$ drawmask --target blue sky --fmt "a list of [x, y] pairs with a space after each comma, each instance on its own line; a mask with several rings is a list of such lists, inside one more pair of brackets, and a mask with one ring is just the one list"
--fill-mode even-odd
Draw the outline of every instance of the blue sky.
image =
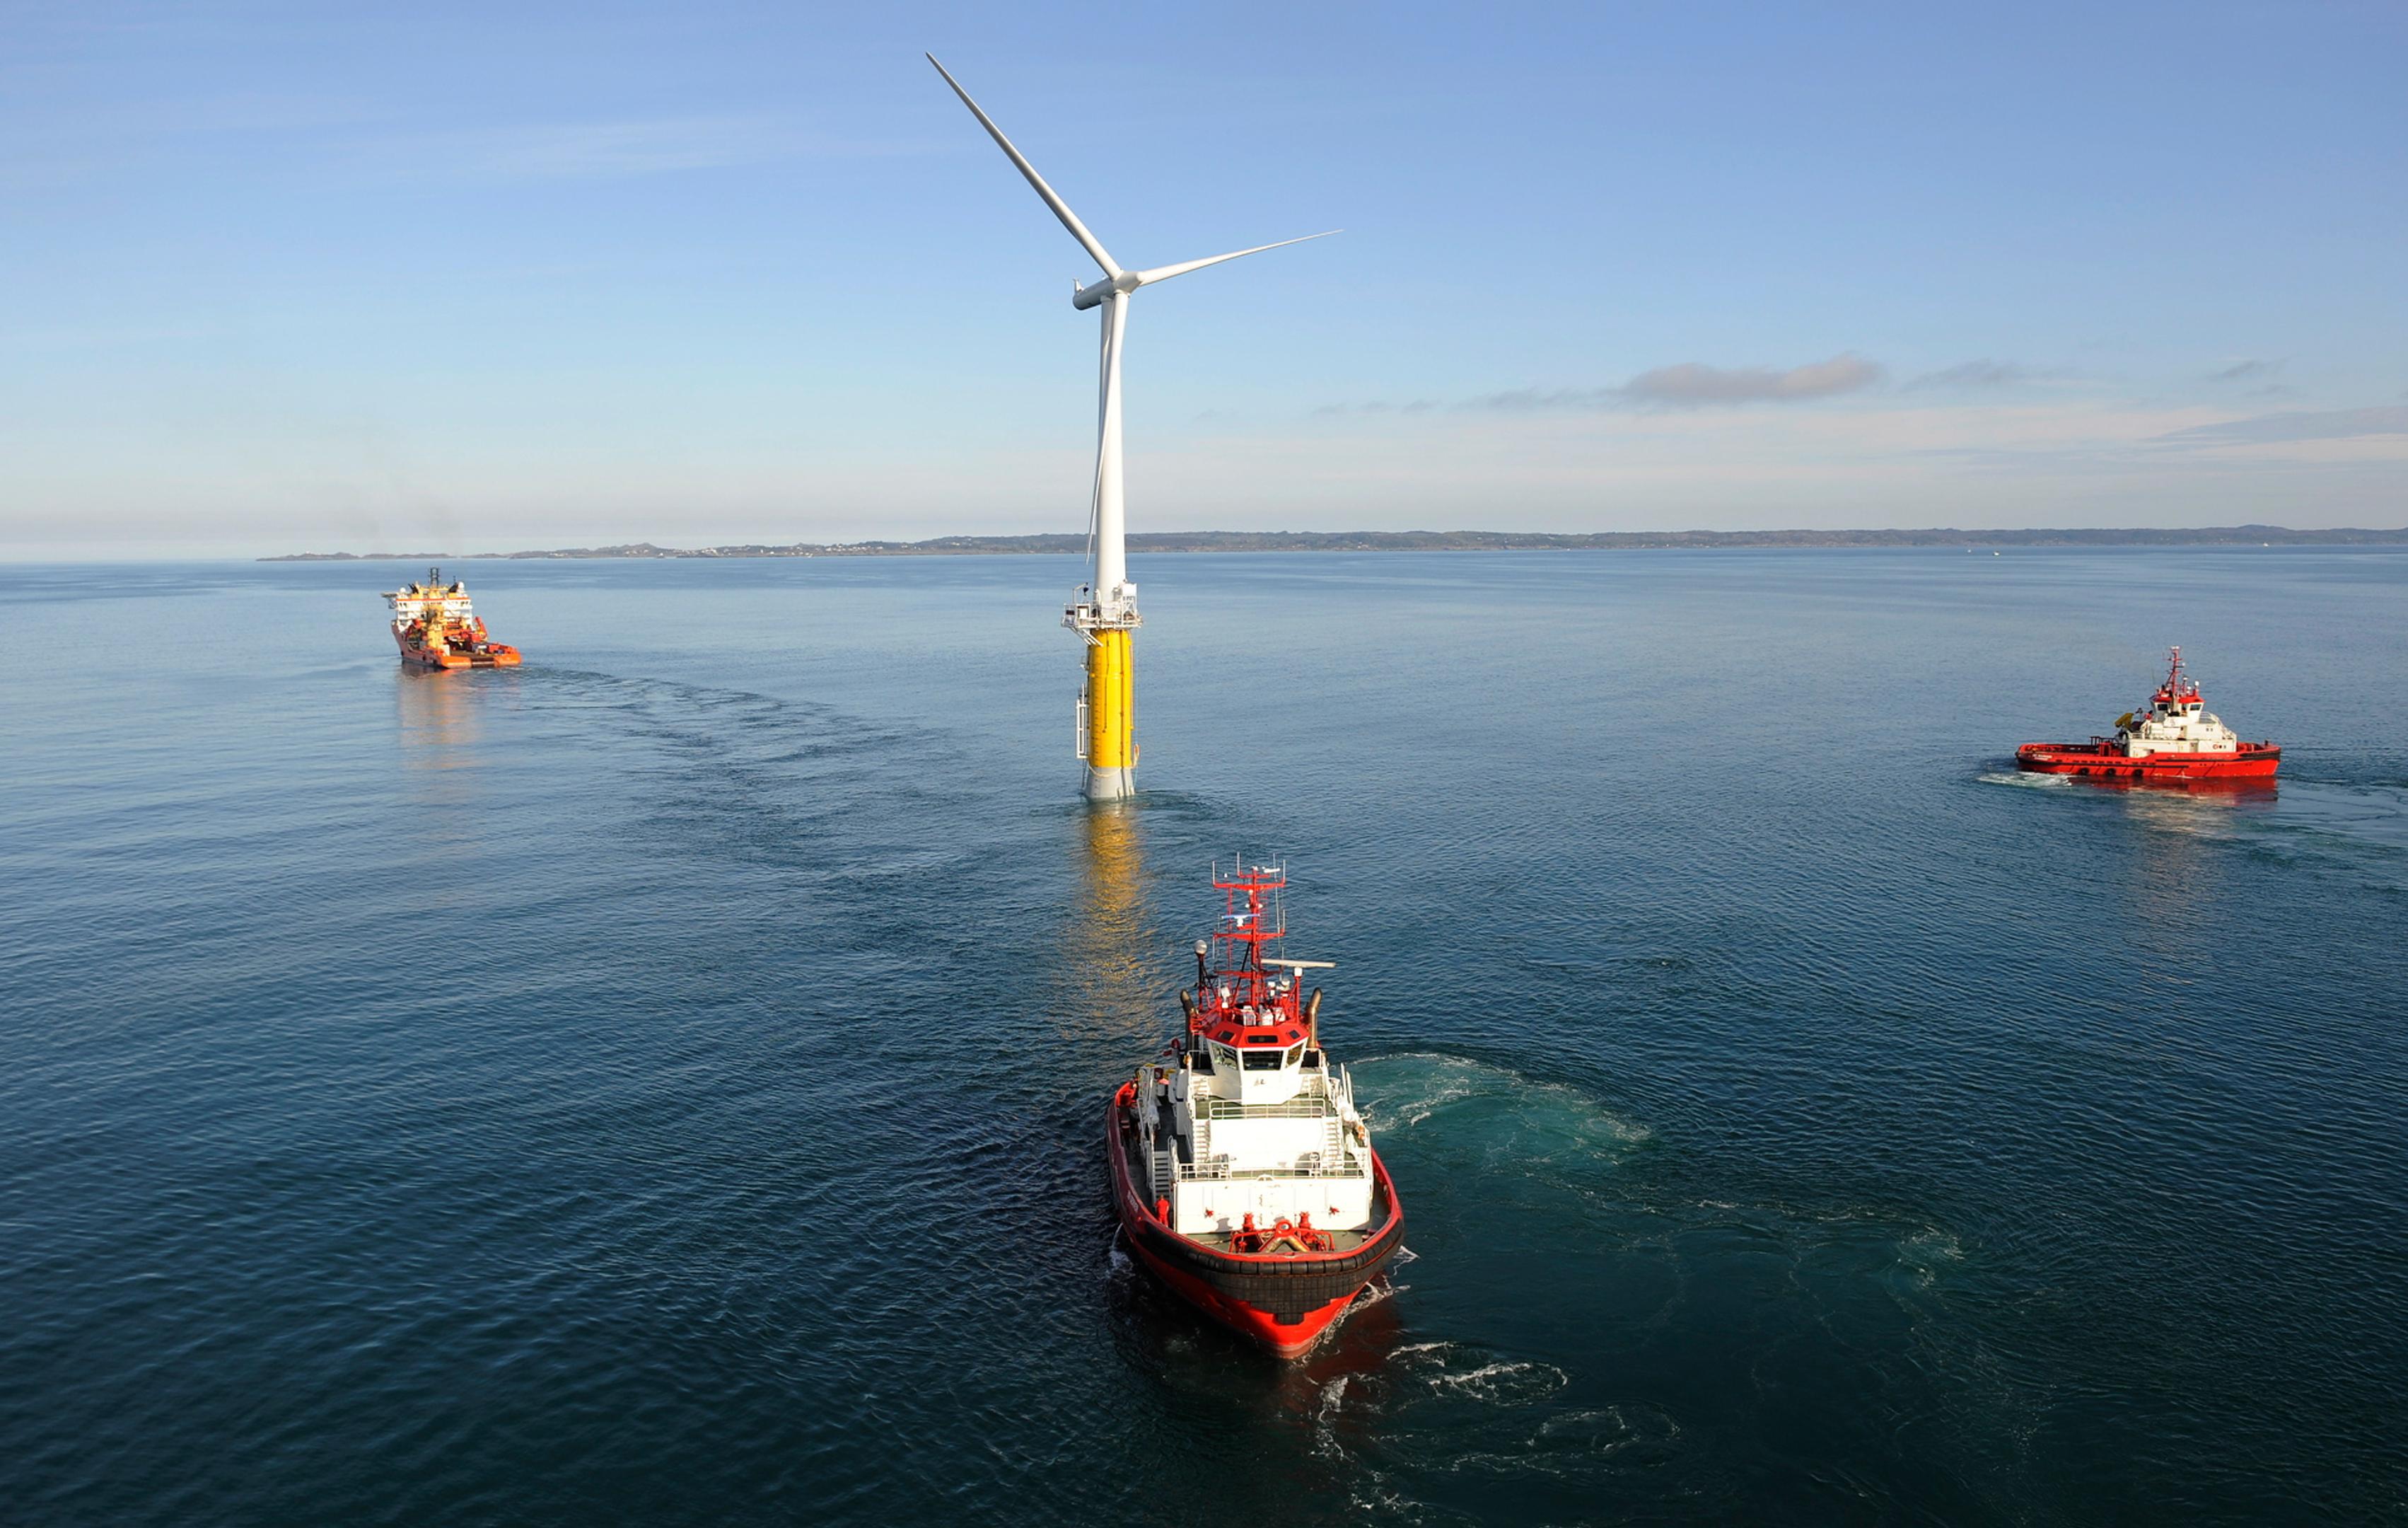
[[942, 57], [1125, 264], [1150, 266], [1340, 225], [1342, 236], [1182, 278], [1136, 299], [1128, 353], [1132, 528], [2408, 525], [2408, 8], [2387, 5], [913, 7], [794, 5], [118, 5], [0, 4], [0, 555], [499, 549], [647, 539], [673, 544], [1082, 528], [1091, 461], [1095, 322], [1066, 300], [1095, 271], [919, 56]]

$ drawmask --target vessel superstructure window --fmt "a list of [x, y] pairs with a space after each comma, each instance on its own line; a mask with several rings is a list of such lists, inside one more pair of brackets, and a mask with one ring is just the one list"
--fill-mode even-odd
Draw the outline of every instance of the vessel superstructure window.
[[1304, 1047], [1300, 1043], [1287, 1049], [1284, 1057], [1285, 1064], [1290, 1065], [1297, 1065], [1301, 1059]]
[[1245, 1071], [1269, 1071], [1281, 1069], [1285, 1057], [1284, 1052], [1273, 1051], [1248, 1052], [1243, 1059]]
[[1228, 1046], [1215, 1043], [1211, 1045], [1215, 1064], [1224, 1064], [1234, 1068], [1239, 1062], [1239, 1053]]

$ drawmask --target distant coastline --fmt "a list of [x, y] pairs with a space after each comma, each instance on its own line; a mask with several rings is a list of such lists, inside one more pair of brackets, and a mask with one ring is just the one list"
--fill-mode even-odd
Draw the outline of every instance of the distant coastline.
[[[2408, 545], [2408, 528], [2303, 530], [2251, 525], [2221, 527], [1981, 530], [1941, 528], [1917, 529], [1611, 532], [1574, 534], [1474, 531], [1238, 532], [1223, 531], [1134, 533], [1127, 538], [1131, 553], [1627, 550], [1698, 548], [2126, 547], [2257, 545]], [[704, 558], [1079, 554], [1088, 549], [1084, 536], [1047, 534], [1012, 536], [956, 536], [912, 541], [724, 545], [686, 549], [641, 543], [496, 554], [302, 553], [258, 558], [263, 562], [370, 561], [436, 562], [479, 558], [509, 559]]]

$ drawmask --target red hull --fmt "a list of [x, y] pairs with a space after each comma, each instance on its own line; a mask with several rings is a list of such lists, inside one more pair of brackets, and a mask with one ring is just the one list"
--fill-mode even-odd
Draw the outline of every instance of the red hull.
[[2243, 744], [2229, 754], [2186, 754], [2157, 753], [2130, 758], [2113, 743], [2027, 743], [2017, 750], [2018, 768], [2030, 771], [2146, 782], [2181, 783], [2210, 780], [2267, 779], [2277, 774], [2282, 749], [2270, 743]]
[[1108, 1111], [1108, 1153], [1111, 1162], [1115, 1205], [1125, 1240], [1134, 1255], [1166, 1285], [1211, 1317], [1285, 1359], [1302, 1355], [1345, 1311], [1358, 1293], [1383, 1271], [1401, 1244], [1403, 1215], [1383, 1162], [1373, 1150], [1374, 1204], [1386, 1205], [1386, 1218], [1360, 1247], [1341, 1252], [1253, 1256], [1222, 1251], [1175, 1232], [1154, 1218], [1136, 1189], [1131, 1166], [1134, 1124], [1116, 1100]]

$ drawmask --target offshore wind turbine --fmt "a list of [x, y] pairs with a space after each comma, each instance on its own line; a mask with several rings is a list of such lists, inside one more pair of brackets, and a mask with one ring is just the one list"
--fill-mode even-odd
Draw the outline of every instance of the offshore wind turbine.
[[1074, 238], [1102, 269], [1102, 280], [1074, 286], [1073, 310], [1101, 309], [1098, 439], [1090, 515], [1090, 534], [1094, 557], [1090, 582], [1065, 613], [1063, 625], [1079, 633], [1086, 644], [1086, 683], [1077, 709], [1077, 752], [1086, 764], [1084, 793], [1090, 800], [1114, 800], [1136, 794], [1132, 633], [1140, 624], [1134, 584], [1126, 577], [1122, 428], [1122, 361], [1130, 297], [1144, 286], [1237, 258], [1326, 236], [1318, 234], [1152, 268], [1128, 270], [1119, 265], [1070, 209], [932, 53], [928, 60]]

